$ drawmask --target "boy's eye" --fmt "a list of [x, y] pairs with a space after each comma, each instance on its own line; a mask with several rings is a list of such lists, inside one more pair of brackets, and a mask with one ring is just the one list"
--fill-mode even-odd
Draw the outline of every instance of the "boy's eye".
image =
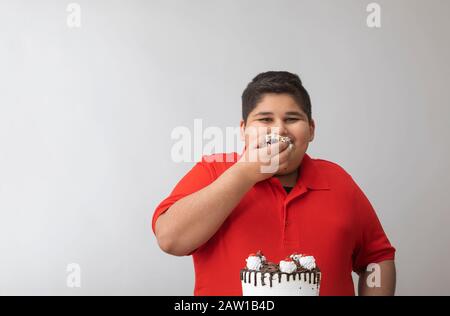
[[[258, 121], [265, 122], [271, 122], [272, 120], [272, 118], [260, 118], [262, 119], [258, 119]], [[298, 121], [298, 118], [288, 118], [284, 120], [287, 122], [293, 122]]]

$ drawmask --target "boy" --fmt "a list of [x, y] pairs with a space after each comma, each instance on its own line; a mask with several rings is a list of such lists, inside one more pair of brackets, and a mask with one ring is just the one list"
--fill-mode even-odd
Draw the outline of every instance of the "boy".
[[[156, 208], [153, 218], [152, 227], [161, 250], [176, 256], [193, 255], [195, 271], [195, 295], [242, 295], [239, 271], [244, 265], [248, 254], [261, 249], [268, 258], [277, 261], [293, 253], [309, 254], [314, 256], [322, 272], [320, 295], [355, 295], [351, 272], [355, 271], [360, 275], [359, 295], [394, 295], [395, 285], [394, 249], [387, 238], [371, 204], [349, 174], [336, 164], [320, 159], [313, 159], [306, 154], [309, 142], [314, 138], [315, 123], [311, 115], [311, 104], [309, 95], [298, 76], [284, 71], [269, 71], [258, 75], [248, 85], [242, 94], [242, 119], [240, 123], [241, 137], [245, 142], [244, 153], [218, 154], [204, 158], [193, 167], [177, 185], [169, 196]], [[377, 263], [380, 272], [379, 287], [368, 287], [366, 279], [372, 271], [365, 271], [370, 263]], [[264, 144], [266, 133], [261, 134], [250, 132], [261, 129], [290, 140]], [[276, 163], [274, 168], [267, 168], [268, 160]]]

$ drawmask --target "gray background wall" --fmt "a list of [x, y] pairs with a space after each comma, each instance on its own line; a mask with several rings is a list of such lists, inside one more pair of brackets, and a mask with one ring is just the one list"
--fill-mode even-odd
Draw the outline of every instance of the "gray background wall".
[[[247, 82], [257, 73], [268, 70], [288, 70], [299, 74], [312, 95], [314, 116], [317, 124], [316, 138], [308, 152], [313, 156], [338, 162], [355, 178], [374, 205], [388, 235], [397, 249], [398, 294], [450, 294], [449, 253], [450, 229], [448, 190], [450, 183], [449, 158], [450, 110], [448, 98], [450, 44], [450, 2], [446, 0], [419, 1], [413, 0], [378, 1], [382, 9], [382, 28], [368, 29], [366, 22], [368, 1], [355, 0], [289, 1], [98, 1], [81, 1], [81, 28], [69, 28], [66, 24], [68, 1], [11, 1], [0, 0], [0, 294], [83, 295], [109, 294], [132, 295], [191, 295], [194, 281], [191, 258], [170, 257], [160, 251], [149, 226], [154, 208], [194, 163], [175, 164], [170, 160], [171, 132], [177, 126], [193, 127], [194, 118], [203, 118], [203, 126], [237, 126], [240, 118], [240, 96]], [[81, 266], [82, 288], [68, 288], [66, 266], [73, 261]]]

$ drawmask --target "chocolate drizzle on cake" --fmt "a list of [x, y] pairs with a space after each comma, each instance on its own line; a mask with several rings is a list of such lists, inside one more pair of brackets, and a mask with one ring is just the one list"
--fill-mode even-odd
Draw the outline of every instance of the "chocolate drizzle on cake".
[[291, 276], [293, 281], [297, 280], [297, 275], [300, 282], [302, 280], [311, 284], [319, 284], [321, 277], [321, 271], [317, 268], [313, 269], [310, 271], [306, 269], [299, 269], [291, 273], [287, 273], [274, 270], [270, 269], [261, 269], [260, 271], [250, 270], [246, 268], [240, 270], [240, 279], [245, 283], [249, 283], [253, 282], [256, 287], [258, 274], [259, 272], [260, 274], [261, 283], [264, 287], [266, 284], [265, 279], [268, 273], [269, 277], [269, 286], [272, 287], [273, 283], [274, 275], [278, 278], [278, 282], [281, 283], [282, 276], [286, 274], [286, 280], [290, 281]]
[[319, 273], [317, 274], [316, 275], [315, 284], [320, 284], [320, 282], [321, 274]]

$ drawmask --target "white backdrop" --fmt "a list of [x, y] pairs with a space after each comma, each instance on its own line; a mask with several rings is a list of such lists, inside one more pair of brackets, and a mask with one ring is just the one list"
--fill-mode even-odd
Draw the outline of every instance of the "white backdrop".
[[[179, 126], [193, 127], [194, 118], [203, 119], [203, 126], [238, 126], [241, 112], [240, 96], [247, 83], [258, 73], [269, 70], [287, 70], [299, 74], [312, 97], [314, 118], [317, 124], [316, 139], [308, 151], [311, 156], [333, 161], [344, 167], [362, 187], [374, 206], [393, 245], [397, 248], [398, 294], [450, 294], [450, 275], [444, 271], [450, 264], [449, 244], [450, 238], [448, 189], [450, 185], [449, 157], [450, 111], [448, 93], [450, 78], [450, 19], [450, 2], [446, 0], [412, 0], [378, 1], [381, 7], [381, 28], [369, 28], [366, 23], [368, 1], [357, 0], [285, 1], [238, 0], [146, 1], [78, 1], [81, 11], [81, 27], [69, 27], [67, 23], [69, 1], [34, 1], [0, 0], [0, 294], [111, 295], [192, 295], [194, 278], [191, 257], [173, 257], [160, 252], [149, 223], [154, 209], [193, 164], [171, 162], [170, 150], [175, 141], [170, 136], [173, 129]], [[67, 268], [71, 262], [81, 266], [81, 287], [67, 287]]]

